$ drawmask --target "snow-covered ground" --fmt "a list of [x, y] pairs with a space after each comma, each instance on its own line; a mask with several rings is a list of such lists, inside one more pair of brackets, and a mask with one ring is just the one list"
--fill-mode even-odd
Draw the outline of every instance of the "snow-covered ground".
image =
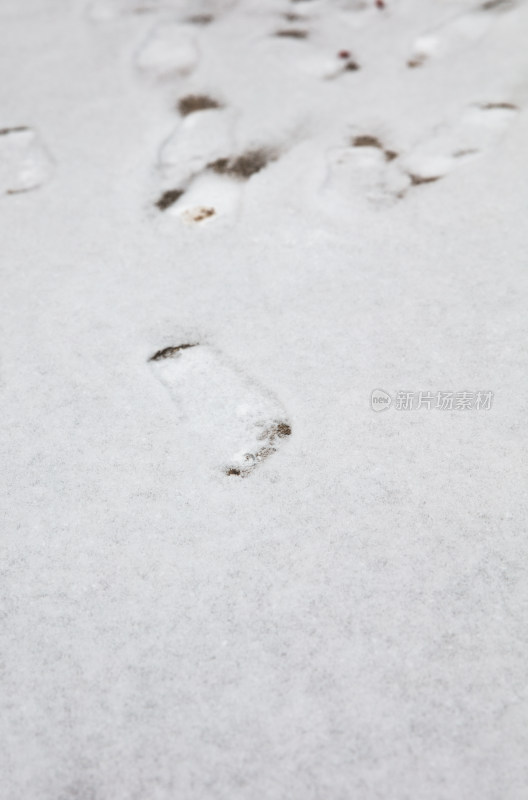
[[2, 310], [0, 319], [1, 467], [0, 800], [525, 800], [528, 796], [528, 350], [528, 3], [519, 0], [0, 0], [0, 235]]

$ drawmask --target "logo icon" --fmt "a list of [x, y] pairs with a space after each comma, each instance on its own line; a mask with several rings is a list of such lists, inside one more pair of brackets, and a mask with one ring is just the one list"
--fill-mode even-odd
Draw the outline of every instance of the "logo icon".
[[383, 390], [379, 389], [374, 389], [371, 394], [371, 407], [373, 411], [380, 412], [386, 410], [390, 407], [392, 403], [392, 399], [390, 395]]

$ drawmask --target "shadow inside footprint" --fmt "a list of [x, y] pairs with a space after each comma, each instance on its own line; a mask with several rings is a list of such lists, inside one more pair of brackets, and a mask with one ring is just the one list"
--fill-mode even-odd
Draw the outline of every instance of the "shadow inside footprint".
[[230, 158], [221, 158], [208, 164], [208, 168], [218, 174], [246, 180], [263, 169], [271, 162], [276, 160], [277, 156], [275, 152], [264, 148], [259, 148], [248, 151], [238, 157]]
[[195, 112], [204, 110], [221, 108], [221, 104], [213, 98], [207, 95], [200, 95], [192, 94], [182, 97], [178, 102], [178, 112], [184, 117]]

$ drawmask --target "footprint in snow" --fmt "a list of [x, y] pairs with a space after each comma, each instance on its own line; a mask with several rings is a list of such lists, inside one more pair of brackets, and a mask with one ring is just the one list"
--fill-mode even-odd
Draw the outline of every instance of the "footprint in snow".
[[291, 425], [283, 407], [273, 395], [265, 390], [230, 363], [222, 354], [210, 346], [193, 343], [187, 343], [165, 348], [154, 354], [149, 361], [154, 373], [165, 386], [180, 408], [183, 418], [190, 420], [204, 439], [212, 457], [226, 475], [246, 477], [261, 463], [273, 454], [291, 434]]
[[264, 148], [254, 148], [234, 157], [216, 159], [208, 164], [205, 171], [194, 179], [183, 196], [179, 198], [174, 210], [188, 222], [199, 222], [216, 216], [233, 217], [237, 211], [240, 204], [243, 189], [242, 184], [264, 168], [276, 158], [276, 151]]
[[447, 22], [426, 32], [415, 40], [407, 64], [410, 68], [419, 68], [432, 58], [443, 57], [467, 48], [481, 40], [492, 26], [498, 13], [510, 9], [515, 4], [509, 0], [485, 0], [472, 11], [460, 13]]
[[232, 113], [227, 109], [221, 108], [221, 104], [208, 95], [187, 95], [179, 100], [179, 109], [182, 119], [177, 129], [161, 147], [158, 159], [158, 169], [165, 187], [155, 204], [158, 209], [180, 217], [186, 222], [203, 222], [219, 215], [234, 214], [238, 205], [239, 193], [238, 188], [214, 179], [208, 172], [208, 165], [219, 160], [232, 150], [234, 143], [234, 123]]
[[398, 153], [393, 149], [385, 145], [377, 135], [358, 132], [351, 136], [346, 146], [330, 149], [327, 153], [327, 170], [323, 188], [323, 195], [336, 193], [349, 199], [355, 196], [361, 200], [365, 198], [373, 202], [379, 203], [395, 201], [398, 196], [407, 189], [411, 179], [401, 170]]
[[484, 155], [499, 143], [516, 117], [519, 109], [509, 102], [488, 102], [468, 107], [460, 118], [452, 123], [439, 126], [432, 135], [419, 142], [415, 148], [402, 159], [403, 168], [410, 178], [412, 187], [430, 183], [440, 179], [459, 167]]
[[0, 192], [7, 194], [15, 194], [29, 191], [45, 184], [50, 178], [53, 172], [53, 162], [48, 152], [37, 133], [33, 129], [23, 126], [0, 129]]
[[178, 105], [182, 120], [177, 129], [161, 147], [158, 160], [158, 169], [165, 187], [155, 204], [159, 210], [177, 216], [188, 222], [203, 222], [219, 216], [232, 217], [238, 209], [242, 191], [242, 183], [267, 166], [269, 162], [276, 158], [276, 152], [270, 148], [253, 147], [235, 156], [230, 155], [234, 150], [234, 119], [231, 111], [222, 107], [219, 101], [208, 95], [194, 95], [182, 97]]
[[156, 26], [148, 35], [136, 54], [135, 63], [137, 69], [153, 78], [160, 79], [176, 76], [185, 76], [191, 73], [198, 64], [200, 55], [195, 33], [192, 25], [183, 25], [177, 22], [166, 22]]
[[452, 171], [483, 155], [499, 143], [518, 113], [516, 106], [508, 102], [488, 102], [469, 107], [459, 119], [450, 124], [443, 124], [419, 142], [407, 153], [401, 154], [383, 144], [379, 137], [369, 134], [357, 134], [352, 136], [348, 146], [330, 149], [327, 154], [327, 174], [322, 188], [324, 194], [330, 192], [349, 198], [355, 195], [378, 204], [393, 202], [404, 197], [412, 188], [434, 183], [446, 176]]
[[230, 152], [234, 145], [234, 120], [230, 110], [219, 107], [219, 103], [209, 96], [199, 95], [188, 95], [180, 100], [179, 106], [184, 115], [178, 126], [171, 136], [161, 145], [158, 157], [158, 170], [165, 183], [171, 184], [176, 188], [184, 188], [192, 177], [199, 173], [210, 163]]
[[[163, 193], [156, 205], [161, 211], [170, 208], [169, 214], [177, 215], [187, 222], [202, 222], [216, 217], [233, 218], [240, 206], [243, 190], [243, 183], [262, 170], [277, 157], [276, 150], [258, 147], [246, 151], [237, 156], [218, 158], [208, 163], [203, 171], [192, 179], [185, 190], [169, 190]], [[167, 199], [172, 201], [167, 204]]]
[[[185, 223], [201, 223], [214, 220], [219, 217], [232, 218], [236, 215], [240, 204], [241, 194], [240, 187], [233, 182], [222, 179], [208, 173], [202, 173], [192, 180], [186, 191], [181, 191], [175, 199], [167, 208], [167, 215], [172, 217], [177, 216]], [[155, 205], [161, 210], [165, 210], [162, 206], [169, 193], [165, 192]]]

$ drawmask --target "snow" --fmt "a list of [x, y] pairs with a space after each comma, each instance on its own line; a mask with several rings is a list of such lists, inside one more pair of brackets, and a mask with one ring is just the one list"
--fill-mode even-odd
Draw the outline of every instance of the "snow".
[[5, 194], [12, 194], [31, 190], [39, 187], [49, 179], [53, 171], [52, 163], [37, 134], [26, 126], [19, 126], [12, 128], [5, 128], [0, 130], [0, 191]]
[[[2, 413], [1, 774], [2, 800], [294, 800], [525, 799], [528, 793], [526, 667], [528, 654], [526, 360], [528, 278], [526, 268], [528, 5], [524, 2], [483, 3], [455, 0], [386, 0], [384, 9], [362, 0], [94, 0], [2, 0], [0, 15], [0, 198], [3, 312], [0, 318], [0, 385]], [[397, 392], [494, 392], [490, 410], [397, 410]], [[213, 98], [219, 106], [180, 115], [178, 102], [191, 94]], [[375, 414], [368, 403], [375, 388], [391, 394], [392, 408]], [[306, 31], [306, 37], [275, 35], [284, 30]]]

